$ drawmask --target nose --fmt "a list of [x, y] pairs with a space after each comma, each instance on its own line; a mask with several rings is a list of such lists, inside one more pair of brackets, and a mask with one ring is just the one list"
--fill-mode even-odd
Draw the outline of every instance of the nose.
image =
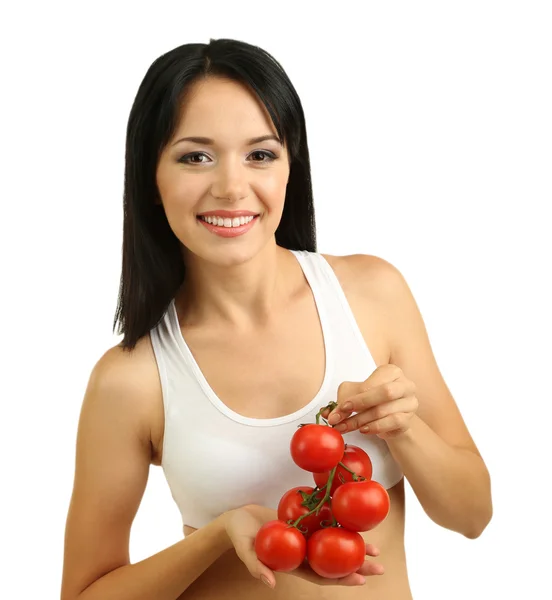
[[215, 172], [215, 176], [211, 188], [211, 193], [215, 199], [225, 199], [231, 202], [236, 202], [246, 197], [248, 187], [247, 176], [245, 167], [233, 161], [227, 161], [218, 165]]

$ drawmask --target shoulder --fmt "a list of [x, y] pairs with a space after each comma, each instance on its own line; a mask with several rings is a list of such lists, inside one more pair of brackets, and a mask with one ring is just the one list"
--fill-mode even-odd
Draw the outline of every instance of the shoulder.
[[381, 257], [375, 255], [361, 254], [335, 256], [322, 254], [334, 271], [345, 292], [357, 296], [363, 296], [375, 301], [387, 302], [394, 302], [409, 295], [408, 285], [401, 271], [393, 264]]
[[415, 371], [423, 368], [430, 369], [435, 366], [426, 326], [418, 304], [404, 276], [396, 266], [379, 257], [368, 255], [351, 255], [353, 256], [330, 257], [330, 264], [336, 271], [336, 275], [342, 278], [342, 285], [348, 286], [350, 298], [354, 298], [361, 312], [372, 311], [378, 322], [389, 351], [389, 360], [401, 367], [409, 368], [414, 361], [411, 357], [424, 357], [425, 365], [409, 369]]
[[377, 364], [387, 364], [391, 359], [396, 343], [404, 335], [404, 315], [412, 313], [411, 307], [413, 301], [407, 283], [398, 268], [388, 261], [378, 256], [361, 254], [336, 256], [322, 254], [336, 275], [366, 343]]
[[[91, 381], [99, 385], [124, 391], [133, 391], [139, 393], [145, 383], [151, 385], [156, 369], [155, 357], [149, 336], [148, 334], [139, 340], [135, 348], [129, 351], [123, 348], [121, 344], [116, 345], [108, 349], [96, 362], [91, 373]], [[145, 385], [146, 391], [149, 385]]]
[[149, 335], [146, 335], [139, 341], [134, 349], [130, 351], [126, 350], [119, 344], [108, 349], [97, 361], [91, 370], [83, 410], [87, 402], [96, 404], [94, 409], [114, 418], [121, 418], [133, 423], [139, 436], [149, 443], [152, 437], [153, 416], [162, 394], [156, 361]]

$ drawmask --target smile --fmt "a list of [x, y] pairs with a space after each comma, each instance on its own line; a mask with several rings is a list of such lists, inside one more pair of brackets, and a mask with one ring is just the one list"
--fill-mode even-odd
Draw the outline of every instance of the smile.
[[234, 217], [211, 215], [208, 216], [200, 215], [196, 218], [208, 231], [220, 237], [227, 238], [237, 237], [243, 235], [252, 229], [258, 220], [259, 215], [238, 216]]
[[219, 227], [233, 228], [241, 226], [246, 224], [252, 221], [256, 217], [252, 215], [250, 216], [243, 216], [231, 218], [227, 217], [215, 216], [198, 216], [198, 219]]

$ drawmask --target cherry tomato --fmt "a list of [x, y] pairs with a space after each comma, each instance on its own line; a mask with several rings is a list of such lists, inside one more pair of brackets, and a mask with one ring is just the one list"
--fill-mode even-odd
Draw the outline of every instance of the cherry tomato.
[[312, 424], [307, 424], [299, 428], [294, 434], [291, 440], [290, 447], [291, 455], [294, 462], [302, 469], [315, 473], [320, 472], [330, 471], [336, 466], [343, 456], [345, 443], [342, 435], [332, 427], [324, 425]]
[[367, 531], [372, 529], [384, 520], [388, 514], [390, 506], [389, 496], [385, 488], [376, 481], [369, 480], [360, 482], [351, 482], [344, 484], [337, 489], [332, 499], [332, 511], [337, 521], [344, 527], [352, 531]]
[[273, 520], [264, 524], [259, 530], [256, 536], [254, 546], [258, 559], [269, 568], [275, 571], [292, 571], [301, 565], [305, 558], [306, 554], [306, 539], [298, 529], [294, 528], [279, 520]]
[[333, 579], [344, 577], [359, 570], [365, 561], [366, 549], [365, 541], [359, 533], [336, 527], [332, 527], [316, 531], [307, 542], [307, 555], [308, 563], [315, 572], [322, 577]]
[[[302, 491], [309, 495], [314, 491], [314, 487], [304, 486], [300, 486], [291, 489], [284, 494], [279, 503], [277, 513], [278, 519], [284, 522], [294, 521], [301, 516], [310, 512], [308, 508], [302, 505], [303, 499], [301, 492]], [[301, 520], [298, 526], [307, 539], [316, 531], [322, 528], [322, 522], [326, 521], [326, 527], [332, 522], [332, 514], [329, 504], [325, 503], [317, 515], [313, 514]], [[318, 494], [319, 501], [323, 499], [324, 493], [323, 491]]]
[[[368, 455], [362, 448], [352, 445], [346, 444], [344, 454], [340, 461], [355, 473], [360, 476], [362, 476], [366, 479], [370, 479], [372, 475], [372, 463]], [[353, 481], [353, 475], [339, 465], [336, 470], [331, 489], [330, 495], [333, 496], [337, 488], [344, 483]], [[322, 473], [314, 473], [313, 477], [318, 487], [322, 487], [327, 483], [329, 476], [329, 471]]]

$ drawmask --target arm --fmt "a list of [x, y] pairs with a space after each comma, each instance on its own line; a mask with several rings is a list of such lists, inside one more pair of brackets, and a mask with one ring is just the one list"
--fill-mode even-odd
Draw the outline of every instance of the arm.
[[377, 317], [379, 336], [385, 344], [388, 364], [380, 365], [365, 382], [343, 382], [338, 391], [338, 407], [328, 419], [342, 431], [363, 430], [368, 426], [368, 435], [377, 435], [385, 440], [428, 516], [438, 524], [472, 538], [479, 536], [492, 517], [492, 505], [490, 479], [488, 471], [436, 363], [421, 314], [406, 282], [399, 271], [389, 263], [375, 256], [355, 255], [346, 258], [345, 278], [351, 295], [357, 303], [360, 318], [365, 309]]
[[436, 523], [451, 530], [458, 532], [471, 539], [477, 538], [483, 531], [492, 517], [492, 506], [489, 474], [485, 465], [478, 453], [466, 448], [451, 446], [421, 419], [414, 416], [409, 430], [402, 435], [387, 440], [391, 453], [398, 462], [426, 513]]
[[91, 375], [83, 402], [78, 427], [74, 486], [67, 518], [61, 596], [61, 600], [175, 600], [219, 557], [232, 546], [225, 527], [227, 516], [223, 515], [195, 533], [170, 547], [136, 564], [129, 564], [129, 542], [131, 526], [140, 504], [147, 482], [151, 457], [148, 413], [153, 394], [159, 393], [157, 374], [137, 349], [135, 355], [124, 354], [120, 348], [112, 348], [98, 362]]
[[197, 531], [193, 535], [146, 559], [135, 564], [128, 564], [117, 568], [95, 581], [78, 596], [78, 600], [132, 600], [149, 600], [153, 597], [157, 600], [177, 600], [186, 597], [185, 590], [224, 552], [233, 548], [225, 531], [224, 515]]
[[432, 520], [442, 526], [461, 533], [471, 539], [480, 535], [492, 517], [492, 505], [490, 476], [483, 460], [467, 428], [456, 403], [438, 368], [422, 317], [409, 287], [399, 271], [387, 262], [381, 261], [378, 270], [378, 277], [387, 309], [387, 327], [390, 334], [390, 363], [398, 366], [406, 377], [415, 383], [418, 412], [411, 418], [409, 430], [400, 435], [386, 439], [392, 455], [399, 463], [413, 490], [425, 511]]

